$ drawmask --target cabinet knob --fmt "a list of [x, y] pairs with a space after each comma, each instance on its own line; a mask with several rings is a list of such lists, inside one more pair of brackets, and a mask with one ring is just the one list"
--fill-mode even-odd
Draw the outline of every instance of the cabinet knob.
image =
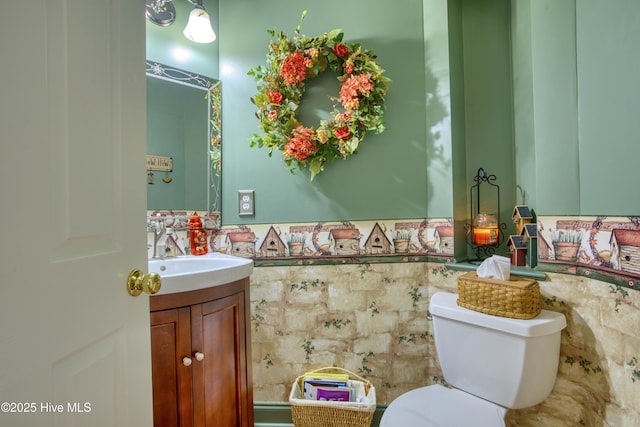
[[188, 357], [184, 357], [182, 360], [184, 366], [188, 367], [189, 366], [192, 364], [192, 359]]
[[138, 269], [131, 271], [127, 279], [127, 291], [132, 296], [137, 296], [144, 292], [150, 295], [157, 293], [160, 290], [162, 282], [160, 275], [153, 273], [144, 274], [141, 270]]
[[204, 358], [204, 354], [200, 352], [196, 352], [195, 355], [196, 360], [198, 361], [202, 361]]

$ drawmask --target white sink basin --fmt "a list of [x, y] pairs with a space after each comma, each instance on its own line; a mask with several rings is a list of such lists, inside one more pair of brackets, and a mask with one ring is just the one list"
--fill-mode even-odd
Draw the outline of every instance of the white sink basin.
[[162, 286], [157, 295], [176, 293], [216, 286], [228, 283], [250, 276], [253, 271], [253, 260], [219, 253], [214, 253], [201, 256], [185, 256], [161, 259], [148, 259], [148, 266], [149, 272], [158, 273], [162, 280]]

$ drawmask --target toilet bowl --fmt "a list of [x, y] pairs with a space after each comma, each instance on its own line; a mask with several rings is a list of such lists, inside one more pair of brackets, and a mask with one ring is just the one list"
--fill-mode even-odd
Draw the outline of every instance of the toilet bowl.
[[452, 388], [436, 385], [422, 387], [403, 394], [391, 402], [382, 417], [380, 427], [497, 427], [505, 425], [504, 419], [507, 409], [515, 409], [533, 406], [541, 402], [549, 395], [555, 382], [559, 359], [560, 333], [567, 323], [563, 314], [543, 310], [535, 319], [523, 320], [493, 316], [458, 307], [456, 294], [440, 292], [432, 296], [429, 309], [432, 315], [436, 349], [445, 380]]
[[392, 405], [385, 412], [379, 427], [485, 427], [504, 426], [504, 417], [507, 409], [454, 388], [448, 388], [441, 385], [432, 385], [413, 390], [402, 395], [393, 401]]

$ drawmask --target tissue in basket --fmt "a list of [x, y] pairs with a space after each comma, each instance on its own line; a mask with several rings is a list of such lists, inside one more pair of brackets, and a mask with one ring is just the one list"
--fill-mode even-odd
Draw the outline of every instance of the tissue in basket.
[[499, 280], [484, 278], [479, 278], [475, 272], [470, 272], [458, 277], [458, 305], [469, 309], [492, 315], [520, 319], [530, 319], [536, 317], [541, 311], [540, 291], [538, 281], [527, 279]]

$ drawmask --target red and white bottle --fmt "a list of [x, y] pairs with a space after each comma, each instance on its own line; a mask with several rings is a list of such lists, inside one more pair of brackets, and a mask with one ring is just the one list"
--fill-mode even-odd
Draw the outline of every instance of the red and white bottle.
[[190, 217], [189, 221], [188, 226], [190, 245], [190, 251], [192, 255], [203, 255], [208, 252], [207, 237], [207, 233], [203, 228], [200, 216], [195, 213]]

